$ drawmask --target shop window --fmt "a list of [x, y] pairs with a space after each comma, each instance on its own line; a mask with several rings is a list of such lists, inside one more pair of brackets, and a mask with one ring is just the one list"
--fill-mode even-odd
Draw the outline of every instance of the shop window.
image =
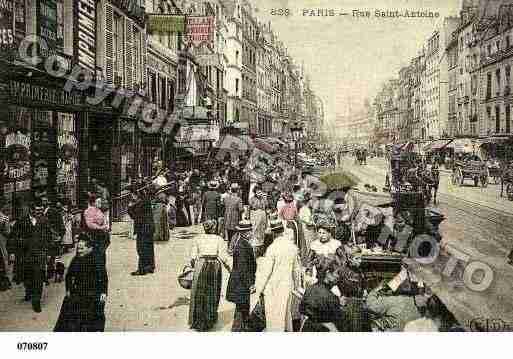
[[166, 79], [163, 77], [161, 77], [160, 80], [160, 102], [159, 106], [160, 108], [165, 110], [166, 108], [167, 100], [167, 96]]
[[32, 113], [30, 109], [22, 107], [11, 107], [9, 110], [9, 116], [8, 121], [1, 123], [0, 137], [2, 146], [2, 182], [2, 195], [6, 203], [6, 214], [18, 217], [22, 214], [20, 211], [22, 203], [30, 200], [32, 196], [31, 190], [32, 186], [31, 169], [32, 171], [31, 156], [30, 157], [32, 141], [31, 135], [32, 123]]

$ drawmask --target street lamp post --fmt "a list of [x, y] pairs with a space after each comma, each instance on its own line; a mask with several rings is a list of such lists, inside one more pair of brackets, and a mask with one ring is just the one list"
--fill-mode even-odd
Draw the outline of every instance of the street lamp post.
[[290, 130], [292, 137], [294, 141], [294, 168], [298, 167], [297, 166], [298, 143], [303, 131], [302, 127], [296, 122], [295, 122], [293, 127], [290, 128]]

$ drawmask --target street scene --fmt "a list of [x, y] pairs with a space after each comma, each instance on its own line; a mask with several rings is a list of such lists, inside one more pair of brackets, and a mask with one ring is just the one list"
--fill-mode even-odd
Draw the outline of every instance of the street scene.
[[327, 1], [227, 0], [98, 1], [80, 0], [0, 0], [0, 295], [0, 332], [512, 332], [513, 328], [513, 134], [511, 127], [513, 0], [398, 1], [394, 8], [365, 0], [356, 8]]

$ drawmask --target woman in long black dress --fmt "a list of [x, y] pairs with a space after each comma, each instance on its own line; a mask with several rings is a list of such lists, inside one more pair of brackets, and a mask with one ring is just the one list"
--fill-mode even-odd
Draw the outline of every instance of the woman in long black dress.
[[194, 269], [194, 276], [191, 291], [189, 318], [188, 322], [190, 327], [199, 331], [207, 331], [211, 329], [217, 321], [222, 282], [222, 278], [221, 263], [226, 263], [225, 258], [222, 258], [225, 252], [223, 238], [215, 234], [216, 230], [216, 221], [210, 220], [203, 223], [205, 234], [201, 234], [194, 238], [191, 251], [191, 264]]
[[104, 311], [108, 285], [108, 279], [105, 266], [100, 263], [98, 258], [93, 252], [93, 242], [89, 240], [88, 235], [82, 234], [79, 240], [77, 248], [77, 254], [71, 262], [65, 278], [66, 294], [57, 323], [54, 329], [57, 332], [103, 332], [105, 324], [105, 316]]

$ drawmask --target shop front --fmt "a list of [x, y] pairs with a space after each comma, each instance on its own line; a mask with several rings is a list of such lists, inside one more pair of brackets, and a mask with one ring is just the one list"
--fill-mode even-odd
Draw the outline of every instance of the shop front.
[[68, 203], [73, 207], [79, 206], [79, 180], [80, 176], [79, 155], [80, 122], [84, 115], [83, 109], [84, 97], [78, 92], [64, 92], [63, 87], [51, 87], [52, 81], [45, 81], [45, 77], [15, 78], [16, 72], [7, 71], [0, 79], [0, 90], [3, 94], [0, 105], [0, 145], [2, 149], [1, 164], [2, 168], [0, 194], [6, 203], [9, 215], [20, 216], [23, 205], [34, 199], [43, 197]]

